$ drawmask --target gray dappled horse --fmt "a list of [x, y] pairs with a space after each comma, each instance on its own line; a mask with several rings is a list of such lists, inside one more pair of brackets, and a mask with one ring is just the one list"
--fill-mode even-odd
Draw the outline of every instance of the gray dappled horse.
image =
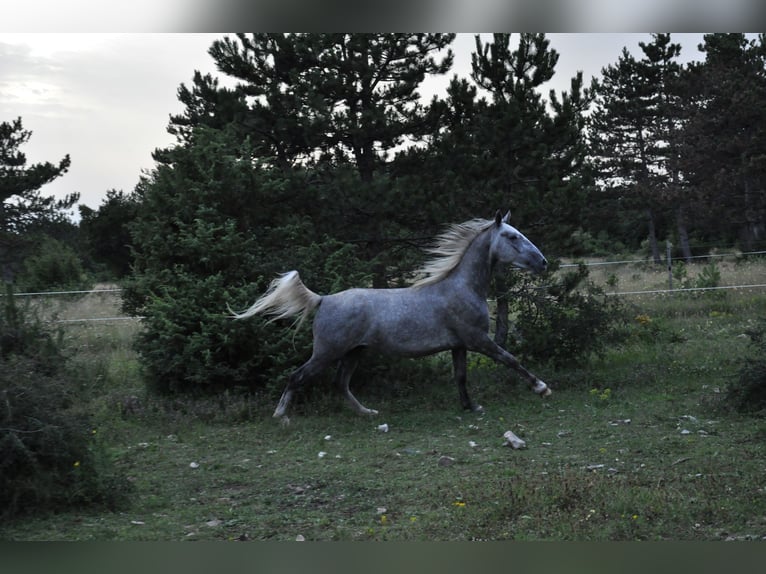
[[313, 353], [310, 359], [293, 373], [274, 413], [274, 417], [285, 417], [287, 408], [295, 391], [327, 367], [338, 362], [337, 383], [352, 407], [361, 414], [378, 414], [375, 410], [364, 407], [350, 392], [349, 383], [362, 351], [367, 348], [407, 357], [419, 357], [451, 349], [455, 377], [462, 407], [476, 411], [483, 409], [470, 400], [466, 387], [466, 351], [479, 352], [519, 372], [527, 381], [534, 392], [542, 396], [552, 394], [547, 385], [520, 365], [514, 356], [496, 344], [489, 336], [488, 290], [492, 272], [497, 264], [506, 264], [536, 272], [545, 271], [548, 262], [535, 245], [509, 223], [510, 212], [503, 217], [499, 211], [494, 220], [477, 219], [454, 225], [437, 238], [437, 245], [429, 251], [434, 258], [421, 269], [422, 278], [407, 288], [377, 289], [351, 289], [322, 297], [305, 287], [296, 271], [290, 271], [273, 280], [267, 292], [247, 310], [239, 314], [232, 312], [235, 319], [244, 319], [260, 313], [272, 315], [274, 319], [300, 315], [301, 323], [316, 308], [313, 324]]

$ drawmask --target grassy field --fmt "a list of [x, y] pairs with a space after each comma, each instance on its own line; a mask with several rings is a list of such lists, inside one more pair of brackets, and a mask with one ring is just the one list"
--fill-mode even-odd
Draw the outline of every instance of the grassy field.
[[[229, 395], [198, 401], [147, 396], [130, 344], [138, 322], [64, 323], [67, 346], [76, 351], [75, 366], [84, 372], [95, 432], [133, 485], [132, 504], [118, 513], [85, 511], [29, 517], [0, 525], [0, 539], [9, 540], [594, 540], [762, 540], [766, 535], [766, 419], [731, 413], [720, 404], [748, 349], [747, 332], [766, 312], [764, 291], [747, 290], [714, 294], [630, 297], [627, 339], [588, 368], [563, 372], [535, 369], [555, 389], [552, 398], [543, 401], [503, 371], [474, 360], [468, 381], [473, 397], [487, 409], [483, 415], [462, 412], [447, 368], [444, 380], [423, 381], [418, 389], [407, 393], [366, 390], [363, 380], [351, 381], [361, 402], [381, 412], [375, 419], [355, 416], [332, 389], [320, 388], [297, 401], [288, 427], [270, 417], [276, 397]], [[664, 287], [668, 275], [650, 268], [632, 267], [593, 276], [623, 291]], [[113, 296], [79, 298], [59, 309], [59, 317], [113, 317], [119, 307]], [[747, 263], [725, 268], [723, 284], [762, 283], [764, 264]], [[506, 429], [525, 439], [528, 448], [516, 451], [502, 444]], [[691, 277], [702, 268], [690, 266]]]

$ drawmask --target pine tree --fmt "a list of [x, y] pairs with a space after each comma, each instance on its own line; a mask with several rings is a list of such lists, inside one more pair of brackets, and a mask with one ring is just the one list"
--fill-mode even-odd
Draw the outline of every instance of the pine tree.
[[132, 275], [126, 280], [123, 301], [125, 312], [145, 317], [136, 344], [150, 387], [161, 392], [214, 391], [232, 387], [263, 388], [267, 383], [280, 381], [294, 359], [293, 347], [308, 348], [309, 330], [303, 330], [293, 339], [292, 331], [260, 321], [233, 321], [227, 316], [226, 305], [239, 310], [262, 294], [275, 275], [290, 269], [300, 269], [302, 279], [319, 292], [326, 293], [368, 282], [367, 264], [358, 258], [354, 248], [320, 232], [310, 218], [292, 208], [305, 202], [306, 176], [297, 171], [288, 179], [279, 167], [258, 161], [250, 141], [241, 141], [236, 126], [217, 129], [199, 125], [187, 134], [187, 144], [168, 150], [164, 161], [142, 179], [135, 192], [139, 200], [136, 218], [130, 226], [133, 257]]
[[68, 154], [57, 165], [47, 162], [27, 166], [26, 156], [20, 149], [30, 138], [33, 132], [23, 129], [21, 117], [11, 122], [0, 122], [0, 271], [3, 279], [9, 283], [13, 278], [13, 269], [19, 262], [20, 249], [26, 242], [24, 235], [33, 225], [60, 218], [62, 211], [70, 208], [80, 198], [75, 192], [60, 200], [52, 196], [43, 196], [40, 191], [42, 187], [65, 173], [71, 164]]
[[237, 385], [258, 386], [273, 363], [266, 358], [270, 352], [264, 348], [263, 324], [234, 322], [226, 317], [226, 302], [238, 308], [266, 287], [268, 276], [277, 271], [272, 258], [278, 258], [281, 252], [269, 242], [269, 229], [285, 221], [279, 214], [279, 201], [283, 188], [279, 177], [273, 177], [274, 168], [253, 167], [253, 151], [247, 142], [239, 142], [235, 130], [198, 126], [187, 132], [185, 145], [167, 151], [165, 160], [142, 179], [135, 192], [140, 200], [136, 217], [131, 226], [133, 253], [133, 272], [126, 282], [122, 302], [127, 313], [145, 317], [144, 326], [136, 341], [149, 387], [162, 392], [213, 390]]
[[[520, 34], [518, 48], [511, 50], [511, 34], [495, 34], [491, 43], [485, 45], [476, 36], [476, 50], [472, 55], [472, 79], [491, 94], [492, 101], [482, 108], [479, 124], [480, 140], [476, 141], [481, 150], [480, 159], [486, 191], [482, 196], [485, 202], [512, 206], [515, 223], [546, 239], [547, 246], [568, 244], [572, 233], [579, 225], [589, 176], [585, 163], [584, 117], [583, 112], [589, 100], [588, 92], [583, 92], [581, 73], [572, 79], [570, 93], [563, 93], [560, 98], [551, 90], [550, 97], [551, 114], [538, 89], [553, 77], [558, 57], [543, 34]], [[496, 282], [498, 303], [495, 339], [498, 344], [504, 345], [508, 330], [508, 285], [503, 275], [497, 275]]]
[[766, 62], [766, 36], [760, 35], [757, 41], [748, 41], [743, 34], [707, 34], [700, 48], [705, 54], [705, 61], [690, 66], [684, 77], [687, 100], [687, 123], [683, 131], [680, 149], [682, 170], [688, 186], [695, 194], [695, 216], [703, 222], [706, 234], [712, 240], [740, 243], [746, 250], [753, 249], [766, 238], [766, 153]]
[[644, 65], [647, 81], [657, 86], [654, 105], [656, 114], [650, 137], [654, 140], [657, 153], [657, 169], [664, 178], [658, 180], [662, 202], [671, 210], [675, 210], [675, 219], [681, 251], [685, 260], [690, 261], [692, 256], [689, 240], [688, 220], [689, 210], [689, 191], [685, 186], [680, 172], [679, 139], [684, 124], [683, 113], [683, 100], [680, 76], [683, 68], [676, 60], [680, 55], [682, 46], [671, 42], [671, 35], [667, 34], [652, 34], [652, 43], [638, 42], [645, 56], [639, 63]]
[[560, 99], [552, 90], [547, 103], [540, 93], [541, 86], [553, 77], [559, 53], [549, 47], [545, 34], [520, 34], [518, 48], [511, 49], [511, 34], [495, 34], [492, 43], [484, 45], [477, 35], [476, 50], [472, 56], [472, 78], [482, 88], [489, 91], [492, 100], [481, 113], [480, 138], [476, 143], [482, 148], [482, 164], [487, 192], [485, 201], [512, 206], [515, 221], [543, 236], [553, 245], [562, 246], [567, 244], [572, 231], [579, 225], [584, 199], [584, 189], [588, 184], [588, 172], [585, 164], [584, 111], [589, 102], [589, 91], [583, 89], [581, 74], [572, 79], [570, 92], [563, 93]]
[[110, 279], [120, 279], [129, 273], [131, 261], [129, 225], [135, 220], [139, 206], [138, 197], [134, 194], [129, 194], [113, 189], [107, 192], [98, 209], [94, 210], [84, 205], [79, 205], [80, 217], [79, 230], [87, 256], [96, 266], [100, 266], [108, 271]]
[[[596, 107], [590, 118], [591, 147], [600, 181], [605, 191], [608, 209], [613, 210], [617, 204], [623, 213], [643, 213], [648, 225], [647, 234], [653, 259], [657, 264], [661, 261], [657, 237], [659, 224], [672, 196], [679, 196], [678, 173], [674, 143], [678, 128], [676, 80], [681, 68], [673, 61], [680, 53], [680, 46], [671, 43], [669, 34], [654, 34], [652, 44], [640, 43], [645, 56], [638, 61], [624, 48], [616, 64], [605, 67], [596, 89]], [[679, 223], [685, 220], [680, 216]]]
[[[313, 165], [308, 201], [294, 202], [293, 208], [316, 220], [323, 230], [340, 239], [361, 245], [367, 258], [376, 264], [375, 286], [386, 286], [392, 246], [405, 239], [412, 224], [408, 213], [391, 202], [381, 200], [381, 192], [392, 187], [387, 168], [398, 146], [427, 134], [433, 127], [416, 91], [427, 74], [444, 73], [452, 63], [451, 51], [438, 58], [455, 36], [449, 34], [258, 34], [240, 34], [213, 42], [210, 52], [220, 70], [238, 81], [236, 87], [223, 90], [213, 78], [196, 74], [192, 88], [180, 87], [179, 96], [186, 106], [184, 113], [173, 117], [170, 129], [184, 143], [192, 126], [203, 125], [218, 128], [228, 124], [242, 140], [248, 137], [259, 161], [276, 165], [287, 176]], [[155, 157], [163, 159], [165, 150], [157, 150]]]

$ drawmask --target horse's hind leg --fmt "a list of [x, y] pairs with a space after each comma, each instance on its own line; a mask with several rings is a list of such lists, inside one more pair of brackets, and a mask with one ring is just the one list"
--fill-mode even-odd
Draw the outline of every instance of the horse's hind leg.
[[374, 415], [379, 414], [377, 410], [366, 408], [354, 397], [349, 388], [349, 382], [357, 366], [362, 349], [355, 349], [344, 356], [339, 362], [336, 378], [336, 382], [340, 390], [354, 410], [360, 414], [367, 415]]
[[463, 347], [452, 349], [453, 368], [455, 380], [458, 389], [460, 401], [463, 408], [475, 412], [483, 412], [483, 407], [474, 404], [471, 400], [468, 394], [466, 385], [467, 373], [467, 349]]
[[299, 389], [303, 384], [317, 376], [323, 369], [329, 365], [327, 361], [320, 359], [313, 355], [307, 362], [291, 374], [287, 385], [274, 412], [273, 417], [276, 418], [285, 417], [286, 411], [289, 404], [295, 391]]

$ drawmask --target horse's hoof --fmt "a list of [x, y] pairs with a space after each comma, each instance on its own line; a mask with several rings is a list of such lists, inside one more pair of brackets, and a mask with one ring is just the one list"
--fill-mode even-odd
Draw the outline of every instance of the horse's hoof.
[[532, 387], [533, 392], [534, 392], [542, 397], [546, 397], [552, 394], [551, 388], [542, 381], [538, 379]]

